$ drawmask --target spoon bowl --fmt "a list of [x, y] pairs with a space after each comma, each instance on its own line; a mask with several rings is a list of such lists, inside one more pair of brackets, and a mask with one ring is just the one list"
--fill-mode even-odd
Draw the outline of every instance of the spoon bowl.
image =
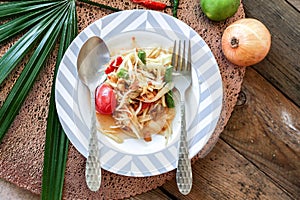
[[102, 79], [98, 80], [102, 74], [103, 79], [105, 79], [104, 72], [105, 68], [101, 66], [109, 62], [110, 58], [110, 54], [108, 48], [102, 39], [96, 36], [92, 36], [94, 37], [89, 38], [83, 45], [80, 50], [77, 61], [77, 65], [78, 75], [81, 81], [88, 87], [93, 86], [96, 88], [99, 83]]
[[105, 80], [105, 72], [104, 74], [105, 67], [102, 66], [110, 61], [110, 54], [108, 49], [106, 45], [102, 39], [94, 35], [85, 42], [80, 50], [77, 61], [77, 67], [78, 75], [82, 83], [87, 86], [90, 92], [91, 108], [91, 116], [90, 135], [88, 151], [88, 156], [86, 162], [86, 168], [85, 172], [87, 187], [92, 191], [96, 191], [100, 188], [101, 182], [101, 166], [100, 161], [98, 140], [97, 133], [96, 123], [95, 102], [95, 91], [97, 87], [101, 83]]

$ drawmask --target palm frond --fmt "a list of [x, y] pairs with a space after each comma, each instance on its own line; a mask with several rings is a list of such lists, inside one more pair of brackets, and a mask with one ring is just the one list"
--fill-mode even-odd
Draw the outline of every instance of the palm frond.
[[[77, 34], [77, 21], [75, 0], [32, 0], [28, 1], [16, 1], [0, 3], [0, 19], [9, 21], [0, 25], [0, 43], [21, 33], [26, 32], [0, 59], [0, 85], [4, 81], [11, 72], [25, 57], [30, 52], [32, 53], [28, 61], [0, 109], [0, 141], [1, 141], [20, 109], [24, 101], [40, 71], [45, 64], [57, 41], [60, 40], [59, 50], [58, 52], [53, 82], [56, 77], [58, 67], [65, 51]], [[44, 157], [44, 167], [42, 185], [42, 199], [62, 199], [62, 193], [69, 141], [62, 128], [57, 115], [54, 96], [55, 90], [55, 84], [53, 84], [51, 93], [47, 124]], [[79, 0], [82, 2], [98, 7], [115, 11], [119, 11], [120, 9], [115, 8], [87, 0]]]
[[[40, 37], [34, 37], [37, 36], [43, 35], [43, 37], [39, 44], [21, 73], [2, 106], [0, 109], [0, 141], [8, 129], [18, 112], [34, 82], [39, 72], [44, 65], [48, 57], [54, 46], [59, 33], [60, 34], [59, 25], [63, 19], [66, 8], [65, 6], [59, 9], [54, 13], [40, 23], [34, 30], [40, 34], [33, 32], [32, 37], [36, 39]], [[4, 65], [0, 64], [1, 70], [7, 66], [15, 66], [17, 61], [21, 59], [18, 58], [26, 55], [20, 55], [20, 50], [23, 54], [29, 51], [26, 49], [22, 50], [23, 46], [16, 46], [20, 48], [12, 48], [2, 57], [0, 63], [4, 59]], [[28, 42], [23, 45], [33, 46], [33, 42]], [[27, 40], [31, 41], [31, 36]], [[11, 53], [15, 53], [12, 56]], [[10, 51], [12, 49], [15, 51]]]
[[27, 7], [23, 7], [30, 10], [31, 11], [16, 18], [11, 20], [6, 23], [0, 25], [0, 43], [4, 41], [9, 38], [13, 37], [26, 29], [30, 28], [38, 22], [50, 15], [54, 12], [56, 12], [57, 7], [61, 6], [61, 4], [65, 4], [65, 2], [62, 2], [58, 3], [53, 3], [49, 5], [49, 3], [45, 4], [41, 4], [44, 6], [36, 10], [35, 9], [31, 10], [32, 6]]
[[[14, 44], [0, 60], [0, 85], [7, 76], [18, 64], [26, 55], [31, 49], [34, 45], [44, 33], [44, 32], [55, 19], [55, 14], [61, 12], [61, 11], [64, 7], [62, 4], [61, 6], [56, 8], [51, 12], [47, 15], [47, 17], [41, 19], [41, 21], [26, 33], [19, 41]], [[6, 30], [2, 30], [4, 31], [8, 31], [7, 28]]]
[[[55, 100], [54, 96], [55, 90], [55, 86], [53, 83], [52, 90], [50, 100], [50, 104], [47, 123], [46, 136], [46, 141], [44, 155], [44, 165], [42, 185], [42, 199], [62, 199], [62, 191], [67, 157], [69, 140], [67, 138], [59, 122], [57, 114], [55, 107]], [[64, 23], [60, 41], [59, 50], [56, 63], [54, 77], [53, 81], [55, 80], [59, 64], [61, 60], [64, 53], [71, 42], [77, 34], [77, 21], [76, 14], [75, 1], [70, 2], [70, 7], [67, 18]]]
[[43, 1], [38, 0], [35, 0], [31, 1], [18, 1], [6, 2], [1, 4], [0, 17], [1, 20], [4, 19], [17, 15], [19, 15], [37, 10], [38, 10], [49, 7], [49, 6], [57, 4], [59, 2], [64, 2], [62, 1], [49, 0]]

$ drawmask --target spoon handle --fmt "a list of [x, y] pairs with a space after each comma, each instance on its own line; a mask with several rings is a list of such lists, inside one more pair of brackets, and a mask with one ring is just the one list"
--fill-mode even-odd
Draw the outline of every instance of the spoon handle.
[[95, 102], [95, 93], [92, 89], [90, 93], [91, 95], [91, 122], [90, 137], [88, 151], [88, 155], [86, 163], [86, 172], [85, 170], [86, 181], [88, 188], [92, 191], [96, 191], [100, 188], [101, 180], [101, 170], [99, 154], [99, 150], [97, 134], [96, 123]]

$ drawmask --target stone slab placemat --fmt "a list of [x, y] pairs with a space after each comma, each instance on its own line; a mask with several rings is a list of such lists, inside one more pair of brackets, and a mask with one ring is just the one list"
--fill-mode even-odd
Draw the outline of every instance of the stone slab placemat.
[[[53, 74], [54, 65], [56, 57], [56, 51], [54, 51], [47, 64], [40, 74], [11, 127], [4, 137], [0, 146], [0, 177], [8, 181], [39, 195], [41, 190], [46, 122]], [[193, 162], [205, 156], [213, 147], [217, 141], [227, 122], [236, 103], [245, 72], [245, 68], [238, 67], [228, 62], [222, 53], [221, 48], [221, 37], [224, 30], [227, 26], [238, 19], [246, 17], [245, 16], [242, 4], [234, 16], [222, 22], [213, 22], [207, 19], [202, 12], [199, 4], [199, 0], [180, 0], [178, 12], [178, 18], [186, 23], [199, 33], [211, 49], [218, 63], [222, 77], [224, 94], [221, 115], [214, 133], [212, 137], [201, 151], [193, 158]], [[89, 191], [86, 185], [84, 172], [85, 168], [85, 159], [70, 143], [66, 169], [63, 195], [64, 199], [119, 199], [126, 198], [154, 189], [175, 177], [175, 170], [167, 173], [155, 176], [141, 178], [139, 177], [128, 177], [115, 174], [103, 170], [102, 175], [102, 184], [99, 192], [93, 192]], [[102, 17], [111, 13], [110, 11], [92, 6], [82, 3], [77, 3], [78, 24], [79, 32], [93, 22]], [[0, 107], [2, 104], [24, 66], [25, 60], [21, 65], [16, 68], [0, 87]], [[126, 10], [131, 9], [145, 9], [141, 6], [132, 4], [130, 0], [114, 1], [102, 0], [97, 0], [97, 2], [116, 7]], [[0, 45], [0, 57], [7, 51], [7, 49], [19, 38], [15, 38]], [[171, 8], [167, 8], [164, 12], [171, 14]], [[168, 0], [163, 1], [170, 5]]]

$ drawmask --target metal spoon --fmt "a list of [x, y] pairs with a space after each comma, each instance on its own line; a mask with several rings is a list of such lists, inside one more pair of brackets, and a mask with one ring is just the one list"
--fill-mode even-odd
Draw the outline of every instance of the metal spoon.
[[88, 87], [90, 92], [91, 106], [91, 114], [90, 137], [88, 151], [88, 156], [86, 162], [86, 169], [85, 173], [87, 186], [92, 191], [96, 191], [100, 188], [101, 180], [101, 170], [98, 141], [96, 125], [95, 102], [95, 92], [96, 88], [105, 78], [103, 65], [109, 62], [110, 56], [109, 51], [106, 45], [101, 38], [94, 36], [86, 41], [83, 45], [79, 53], [77, 61], [77, 65], [78, 75], [83, 84], [84, 84]]

